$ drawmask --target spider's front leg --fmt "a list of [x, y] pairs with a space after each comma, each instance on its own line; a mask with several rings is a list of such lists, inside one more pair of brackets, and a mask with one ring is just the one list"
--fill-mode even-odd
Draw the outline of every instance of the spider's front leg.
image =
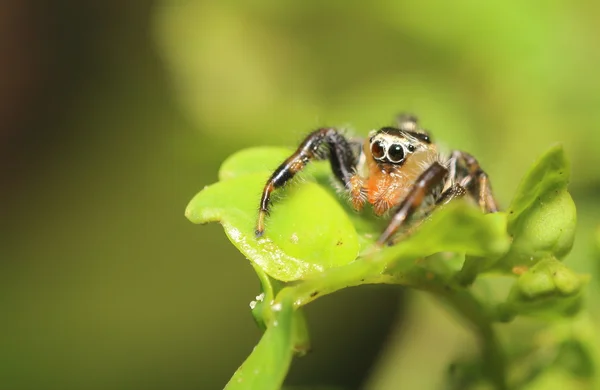
[[268, 180], [263, 190], [255, 233], [257, 237], [263, 236], [265, 218], [268, 214], [270, 207], [270, 202], [271, 193], [285, 184], [291, 179], [312, 160], [322, 160], [328, 158], [333, 172], [337, 179], [351, 192], [351, 196], [362, 191], [362, 181], [358, 180], [354, 172], [357, 160], [350, 142], [334, 128], [321, 128], [311, 133], [305, 138], [296, 151], [281, 164], [273, 173]]
[[417, 178], [410, 191], [396, 210], [389, 224], [377, 241], [377, 245], [382, 246], [389, 242], [400, 227], [404, 226], [415, 212], [422, 204], [426, 196], [445, 181], [449, 173], [448, 169], [437, 162], [435, 162]]
[[453, 151], [451, 158], [451, 171], [455, 179], [454, 181], [466, 190], [470, 197], [474, 199], [479, 205], [482, 211], [488, 213], [498, 212], [498, 206], [493, 194], [488, 176], [481, 168], [478, 161], [471, 155], [462, 151]]

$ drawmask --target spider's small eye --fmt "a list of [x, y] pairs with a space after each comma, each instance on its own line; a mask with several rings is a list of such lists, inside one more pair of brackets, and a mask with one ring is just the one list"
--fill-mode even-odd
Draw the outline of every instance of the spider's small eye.
[[377, 141], [371, 144], [371, 152], [374, 158], [376, 159], [380, 159], [384, 157], [385, 153], [384, 145], [379, 141]]
[[401, 144], [392, 144], [388, 150], [388, 156], [389, 160], [393, 163], [397, 163], [401, 162], [404, 158], [405, 154], [404, 149]]
[[413, 152], [417, 149], [416, 148], [414, 145], [410, 144], [409, 145], [408, 143], [407, 148], [409, 152]]

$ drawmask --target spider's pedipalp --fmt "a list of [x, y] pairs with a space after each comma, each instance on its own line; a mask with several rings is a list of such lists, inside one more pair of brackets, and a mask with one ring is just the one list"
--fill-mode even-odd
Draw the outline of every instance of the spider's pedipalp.
[[349, 196], [351, 202], [353, 207], [357, 211], [361, 211], [363, 207], [367, 200], [367, 192], [365, 186], [365, 182], [363, 178], [358, 174], [354, 174], [350, 179], [348, 185], [346, 186]]

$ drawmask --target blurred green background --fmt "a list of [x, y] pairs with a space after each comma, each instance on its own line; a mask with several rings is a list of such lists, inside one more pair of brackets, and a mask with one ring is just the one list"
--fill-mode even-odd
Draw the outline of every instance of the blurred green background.
[[[322, 125], [347, 126], [359, 134], [390, 122], [398, 111], [415, 112], [440, 144], [473, 152], [489, 173], [501, 204], [506, 206], [522, 175], [540, 153], [556, 142], [564, 143], [573, 167], [572, 193], [578, 206], [580, 225], [575, 247], [566, 262], [578, 271], [598, 274], [593, 234], [600, 221], [600, 94], [599, 3], [579, 1], [531, 2], [419, 1], [358, 2], [206, 1], [183, 0], [126, 2], [115, 0], [101, 2], [6, 0], [0, 3], [0, 366], [0, 389], [219, 389], [261, 337], [247, 308], [260, 286], [247, 261], [228, 242], [219, 225], [194, 226], [183, 217], [184, 206], [195, 193], [215, 180], [219, 163], [234, 150], [255, 145], [294, 145], [310, 130]], [[399, 289], [362, 287], [326, 297], [307, 307], [314, 353], [295, 362], [288, 381], [293, 384], [323, 384], [380, 389], [439, 389], [447, 363], [459, 352], [475, 348], [472, 336], [430, 299], [420, 294], [401, 295]], [[598, 282], [591, 284], [589, 304], [597, 315]]]

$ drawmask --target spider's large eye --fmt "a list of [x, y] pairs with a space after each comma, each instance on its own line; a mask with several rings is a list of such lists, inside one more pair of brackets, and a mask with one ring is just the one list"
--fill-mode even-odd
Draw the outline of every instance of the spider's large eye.
[[404, 158], [405, 154], [404, 149], [401, 144], [392, 144], [388, 150], [388, 156], [389, 160], [393, 163], [397, 163], [401, 162]]
[[384, 145], [380, 141], [376, 141], [371, 144], [371, 153], [375, 159], [380, 159], [384, 157], [385, 153]]

